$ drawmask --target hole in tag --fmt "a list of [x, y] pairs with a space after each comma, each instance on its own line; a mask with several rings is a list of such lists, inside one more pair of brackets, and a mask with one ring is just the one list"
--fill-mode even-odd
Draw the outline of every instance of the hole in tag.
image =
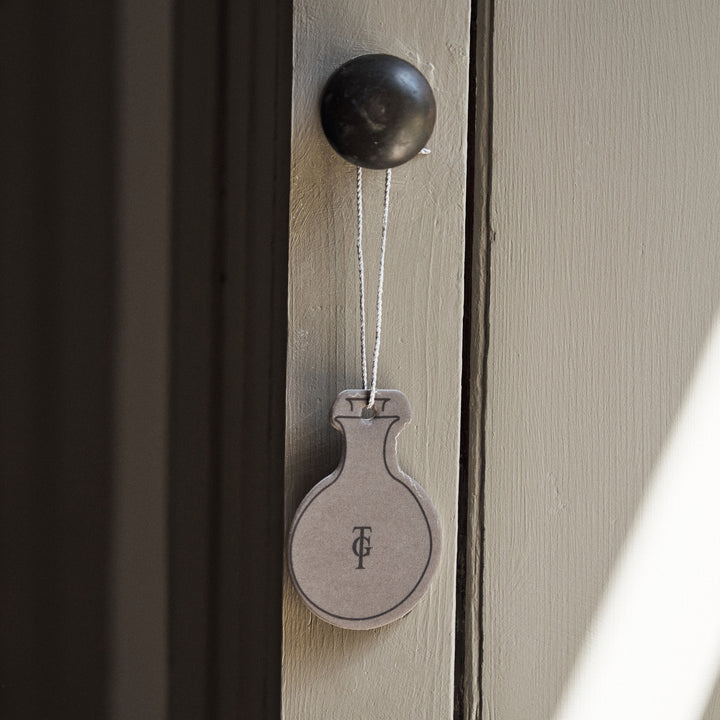
[[362, 408], [361, 415], [362, 419], [372, 419], [376, 416], [376, 412], [374, 406], [370, 407], [366, 406]]

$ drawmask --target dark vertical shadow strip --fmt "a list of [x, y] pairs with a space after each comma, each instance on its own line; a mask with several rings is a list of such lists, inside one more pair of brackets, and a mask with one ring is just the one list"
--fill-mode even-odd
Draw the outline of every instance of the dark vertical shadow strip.
[[109, 627], [108, 603], [113, 466], [113, 370], [116, 242], [114, 221], [116, 141], [115, 74], [115, 23], [113, 3], [10, 1], [0, 3], [0, 272], [0, 676], [0, 718], [104, 718], [107, 710]]
[[462, 404], [458, 546], [456, 602], [455, 695], [455, 719], [476, 720], [481, 716], [482, 613], [482, 551], [484, 544], [485, 432], [487, 405], [487, 364], [490, 336], [489, 316], [492, 237], [490, 207], [492, 171], [492, 86], [493, 0], [475, 0], [471, 9], [469, 95], [465, 278], [464, 298]]
[[211, 619], [213, 615], [214, 491], [217, 480], [218, 294], [218, 198], [220, 194], [219, 106], [220, 22], [220, 0], [178, 0], [175, 6], [174, 41], [172, 237], [171, 242], [171, 326], [168, 485], [168, 674], [168, 715], [175, 720], [208, 720], [209, 686], [213, 676]]
[[226, 37], [225, 105], [224, 256], [222, 418], [222, 443], [220, 459], [217, 633], [218, 671], [216, 680], [217, 718], [279, 718], [282, 616], [285, 378], [287, 337], [290, 121], [292, 37], [292, 7], [280, 0], [257, 0], [228, 6], [225, 29]]
[[206, 717], [211, 720], [232, 716], [220, 713], [218, 686], [225, 668], [221, 665], [220, 650], [225, 629], [220, 610], [221, 586], [223, 571], [222, 558], [223, 472], [222, 461], [225, 437], [223, 411], [226, 323], [225, 297], [227, 277], [226, 257], [227, 231], [227, 151], [229, 127], [228, 122], [228, 35], [226, 30], [229, 11], [229, 0], [217, 0], [216, 28], [215, 32], [217, 53], [215, 63], [217, 89], [215, 121], [215, 153], [214, 240], [210, 259], [212, 280], [211, 300], [212, 338], [210, 362], [212, 369], [209, 404], [210, 408], [209, 442], [210, 446], [210, 471], [208, 493], [207, 521], [208, 613], [207, 620]]
[[285, 383], [291, 67], [292, 51], [292, 6], [279, 0], [245, 2], [181, 0], [176, 13], [176, 106], [173, 258], [170, 523], [170, 705], [172, 718], [279, 718], [280, 681]]
[[472, 317], [474, 296], [473, 291], [473, 262], [475, 243], [475, 165], [477, 82], [477, 1], [473, 0], [471, 9], [470, 32], [467, 153], [464, 290], [461, 398], [461, 416], [458, 509], [457, 565], [456, 570], [455, 662], [454, 669], [455, 682], [454, 691], [454, 715], [456, 719], [463, 717], [465, 704], [465, 680], [466, 609], [468, 506], [469, 478], [469, 428], [468, 417], [470, 400], [471, 342], [473, 327]]
[[484, 567], [485, 527], [485, 495], [486, 481], [488, 388], [490, 380], [488, 376], [488, 363], [491, 335], [490, 315], [492, 267], [492, 245], [494, 241], [494, 233], [491, 222], [493, 130], [493, 77], [494, 0], [488, 0], [485, 18], [485, 70], [486, 90], [484, 94], [484, 126], [486, 133], [485, 159], [484, 218], [483, 236], [484, 248], [483, 259], [484, 263], [483, 312], [483, 329], [480, 376], [481, 386], [479, 430], [481, 434], [478, 473], [479, 496], [478, 513], [476, 520], [479, 533], [480, 568], [478, 597], [480, 605], [477, 609], [479, 634], [477, 638], [480, 675], [477, 680], [479, 693], [478, 697], [479, 707], [477, 712], [478, 720], [482, 713], [482, 668], [484, 656], [484, 628], [483, 624], [484, 610]]

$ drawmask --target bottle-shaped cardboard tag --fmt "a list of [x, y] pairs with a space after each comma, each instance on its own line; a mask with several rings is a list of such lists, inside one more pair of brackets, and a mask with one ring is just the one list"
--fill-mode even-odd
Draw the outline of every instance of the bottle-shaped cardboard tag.
[[377, 390], [373, 418], [362, 417], [369, 393], [362, 390], [346, 390], [340, 393], [332, 408], [331, 419], [333, 426], [342, 433], [344, 441], [343, 457], [338, 468], [310, 491], [297, 510], [290, 531], [288, 543], [289, 568], [297, 590], [312, 611], [327, 622], [349, 629], [367, 629], [382, 626], [407, 614], [426, 591], [439, 562], [441, 546], [441, 530], [438, 514], [424, 489], [399, 468], [396, 453], [397, 436], [412, 416], [406, 395], [396, 390]]

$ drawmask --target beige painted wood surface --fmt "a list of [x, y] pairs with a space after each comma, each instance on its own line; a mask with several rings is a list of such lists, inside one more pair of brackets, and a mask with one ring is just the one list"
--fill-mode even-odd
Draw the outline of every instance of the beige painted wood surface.
[[[563, 706], [563, 699], [583, 691], [574, 681], [612, 623], [599, 622], [629, 542], [647, 519], [663, 460], [720, 303], [720, 5], [713, 0], [648, 0], [628, 2], [498, 0], [495, 4], [491, 295], [486, 498], [484, 717], [501, 720], [595, 717], [590, 703]], [[658, 677], [649, 685], [642, 662], [627, 676], [627, 689], [650, 687], [641, 717], [660, 717], [651, 708], [690, 679], [681, 658], [667, 657], [678, 665], [671, 684]], [[691, 608], [706, 584], [718, 580], [718, 553], [704, 563], [704, 580], [688, 589], [687, 608]], [[702, 711], [674, 716], [678, 720], [720, 717], [718, 695], [696, 699]], [[693, 618], [666, 614], [649, 647]], [[618, 704], [611, 717], [628, 718], [626, 705]], [[646, 601], [648, 613], [665, 598], [659, 595]], [[669, 590], [679, 566], [667, 564]]]
[[[295, 3], [289, 311], [286, 448], [286, 522], [308, 490], [336, 467], [340, 440], [329, 424], [329, 411], [338, 391], [360, 384], [359, 331], [355, 249], [354, 168], [336, 156], [324, 140], [318, 118], [318, 100], [326, 77], [342, 62], [365, 52], [390, 52], [415, 64], [427, 77], [437, 98], [438, 114], [430, 155], [417, 158], [393, 172], [386, 275], [383, 344], [379, 368], [379, 385], [405, 391], [413, 408], [413, 419], [398, 441], [399, 465], [425, 488], [438, 510], [443, 524], [444, 548], [438, 572], [428, 594], [406, 618], [373, 631], [341, 630], [313, 617], [285, 577], [282, 693], [284, 717], [289, 720], [435, 718], [452, 718], [454, 634], [456, 519], [459, 446], [460, 374], [463, 285], [469, 20], [468, 0], [405, 2], [301, 0]], [[383, 173], [365, 172], [366, 246], [370, 297], [375, 293]]]

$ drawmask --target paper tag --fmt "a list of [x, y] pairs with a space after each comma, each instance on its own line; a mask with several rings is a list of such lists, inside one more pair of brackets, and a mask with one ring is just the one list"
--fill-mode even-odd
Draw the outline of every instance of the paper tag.
[[297, 510], [289, 533], [288, 560], [292, 578], [299, 593], [312, 612], [331, 624], [350, 629], [371, 629], [390, 623], [408, 613], [426, 592], [439, 562], [441, 547], [441, 530], [438, 514], [424, 489], [399, 468], [396, 453], [397, 436], [412, 416], [406, 395], [396, 390], [377, 390], [373, 418], [362, 418], [368, 395], [364, 390], [344, 390], [339, 395], [331, 410], [332, 425], [344, 435], [344, 453], [339, 467], [310, 491]]

